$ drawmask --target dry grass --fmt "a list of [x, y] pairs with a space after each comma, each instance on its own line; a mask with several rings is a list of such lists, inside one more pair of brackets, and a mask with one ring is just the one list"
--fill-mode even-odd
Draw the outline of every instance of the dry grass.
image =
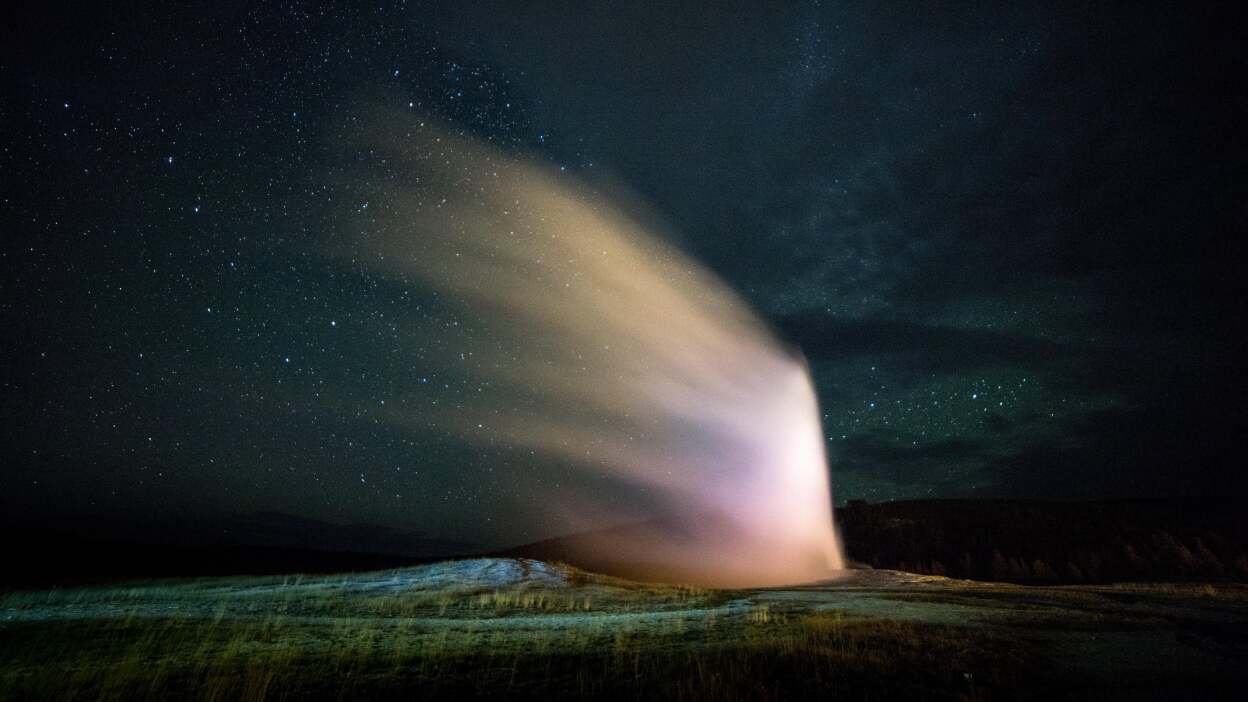
[[179, 698], [268, 700], [318, 698], [373, 698], [420, 693], [421, 698], [476, 696], [518, 697], [627, 696], [630, 689], [647, 699], [786, 699], [823, 692], [854, 691], [854, 696], [973, 697], [1011, 682], [1024, 668], [1021, 652], [955, 628], [850, 619], [833, 612], [792, 616], [760, 608], [731, 621], [679, 618], [654, 626], [608, 626], [553, 633], [538, 629], [521, 636], [497, 636], [472, 628], [436, 631], [405, 623], [350, 620], [312, 625], [287, 622], [280, 617], [249, 623], [141, 619], [102, 623], [65, 622], [12, 625], [0, 629], [3, 663], [0, 688], [13, 698], [126, 700]]
[[631, 697], [641, 699], [792, 699], [838, 690], [868, 696], [973, 697], [1018, 675], [1022, 659], [1009, 644], [988, 645], [965, 629], [848, 618], [834, 612], [817, 613], [746, 601], [742, 594], [679, 586], [644, 585], [555, 566], [556, 581], [538, 579], [496, 587], [453, 581], [421, 587], [386, 585], [387, 573], [367, 576], [208, 579], [6, 594], [0, 603], [0, 627], [0, 697], [14, 699], [132, 700], [155, 699], [243, 700], [503, 697]]
[[[566, 698], [781, 700], [819, 698], [878, 699], [963, 699], [1044, 697], [1064, 682], [1030, 641], [1053, 641], [1058, 629], [1169, 631], [1184, 614], [1166, 604], [1183, 598], [1198, 615], [1232, 616], [1247, 606], [1222, 591], [1119, 588], [942, 587], [878, 592], [884, 618], [893, 599], [977, 607], [976, 612], [1008, 612], [1004, 626], [964, 626], [857, 617], [818, 608], [836, 600], [670, 586], [644, 585], [557, 568], [556, 576], [490, 586], [474, 579], [407, 583], [383, 573], [366, 576], [217, 579], [8, 594], [0, 599], [0, 699], [163, 700]], [[1238, 628], [1189, 628], [1225, 655], [1238, 655]]]

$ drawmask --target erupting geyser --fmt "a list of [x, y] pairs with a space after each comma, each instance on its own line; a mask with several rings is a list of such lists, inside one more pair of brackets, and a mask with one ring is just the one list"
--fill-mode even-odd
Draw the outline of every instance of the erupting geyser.
[[[357, 255], [361, 244], [370, 257], [354, 262], [383, 270], [403, 283], [420, 287], [455, 314], [474, 350], [471, 356], [446, 348], [443, 365], [471, 381], [476, 401], [436, 407], [438, 426], [467, 440], [487, 441], [568, 466], [625, 492], [550, 485], [535, 491], [525, 506], [540, 522], [591, 534], [576, 540], [577, 548], [637, 565], [637, 575], [725, 586], [778, 585], [832, 577], [843, 565], [833, 525], [827, 465], [816, 398], [805, 361], [780, 343], [740, 299], [713, 275], [654, 235], [657, 225], [636, 203], [587, 188], [558, 172], [402, 114], [380, 118], [355, 146], [364, 171], [349, 178], [370, 214], [345, 225]], [[428, 426], [428, 415], [395, 417]]]

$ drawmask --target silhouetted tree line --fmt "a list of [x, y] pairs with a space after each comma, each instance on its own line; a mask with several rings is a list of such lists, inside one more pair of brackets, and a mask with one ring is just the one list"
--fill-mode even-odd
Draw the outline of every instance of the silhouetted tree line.
[[1180, 499], [1095, 502], [1064, 502], [984, 500], [934, 500], [870, 504], [854, 500], [836, 513], [848, 556], [855, 561], [875, 567], [969, 579], [1032, 583], [1091, 583], [1125, 581], [1248, 581], [1248, 522], [1237, 502], [1227, 499]]

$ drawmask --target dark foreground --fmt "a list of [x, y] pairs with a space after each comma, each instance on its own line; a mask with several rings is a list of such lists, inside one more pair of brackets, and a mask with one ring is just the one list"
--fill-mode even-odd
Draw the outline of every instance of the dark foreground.
[[0, 697], [7, 699], [279, 699], [608, 697], [643, 699], [1014, 699], [1018, 698], [1203, 699], [1235, 697], [1248, 678], [1248, 589], [1235, 585], [1150, 585], [1035, 587], [978, 583], [884, 571], [856, 571], [837, 583], [774, 590], [728, 591], [637, 584], [531, 560], [479, 559], [352, 575], [193, 579], [118, 586], [9, 593], [0, 600]]

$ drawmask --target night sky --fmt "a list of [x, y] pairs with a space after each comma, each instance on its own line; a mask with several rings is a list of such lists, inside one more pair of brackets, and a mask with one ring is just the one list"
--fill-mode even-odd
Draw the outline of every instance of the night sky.
[[745, 5], [568, 3], [190, 3], [98, 9], [37, 4], [11, 11], [0, 31], [0, 321], [0, 509], [40, 520], [75, 513], [141, 521], [170, 513], [190, 519], [270, 511], [335, 522], [369, 522], [483, 543], [514, 543], [542, 536], [507, 506], [574, 469], [518, 455], [502, 441], [467, 445], [444, 433], [392, 421], [393, 411], [462, 402], [479, 390], [431, 361], [434, 355], [480, 353], [490, 334], [472, 323], [342, 251], [341, 230], [367, 226], [380, 205], [352, 175], [358, 157], [345, 142], [379, 107], [441, 122], [509, 153], [530, 155], [580, 181], [620, 183], [666, 220], [676, 245], [717, 273], [810, 362], [822, 409], [836, 501], [944, 497], [1145, 497], [1244, 493], [1241, 344], [1245, 215], [1243, 41], [1234, 21], [1192, 4], [1152, 10], [1138, 4], [841, 2]]

